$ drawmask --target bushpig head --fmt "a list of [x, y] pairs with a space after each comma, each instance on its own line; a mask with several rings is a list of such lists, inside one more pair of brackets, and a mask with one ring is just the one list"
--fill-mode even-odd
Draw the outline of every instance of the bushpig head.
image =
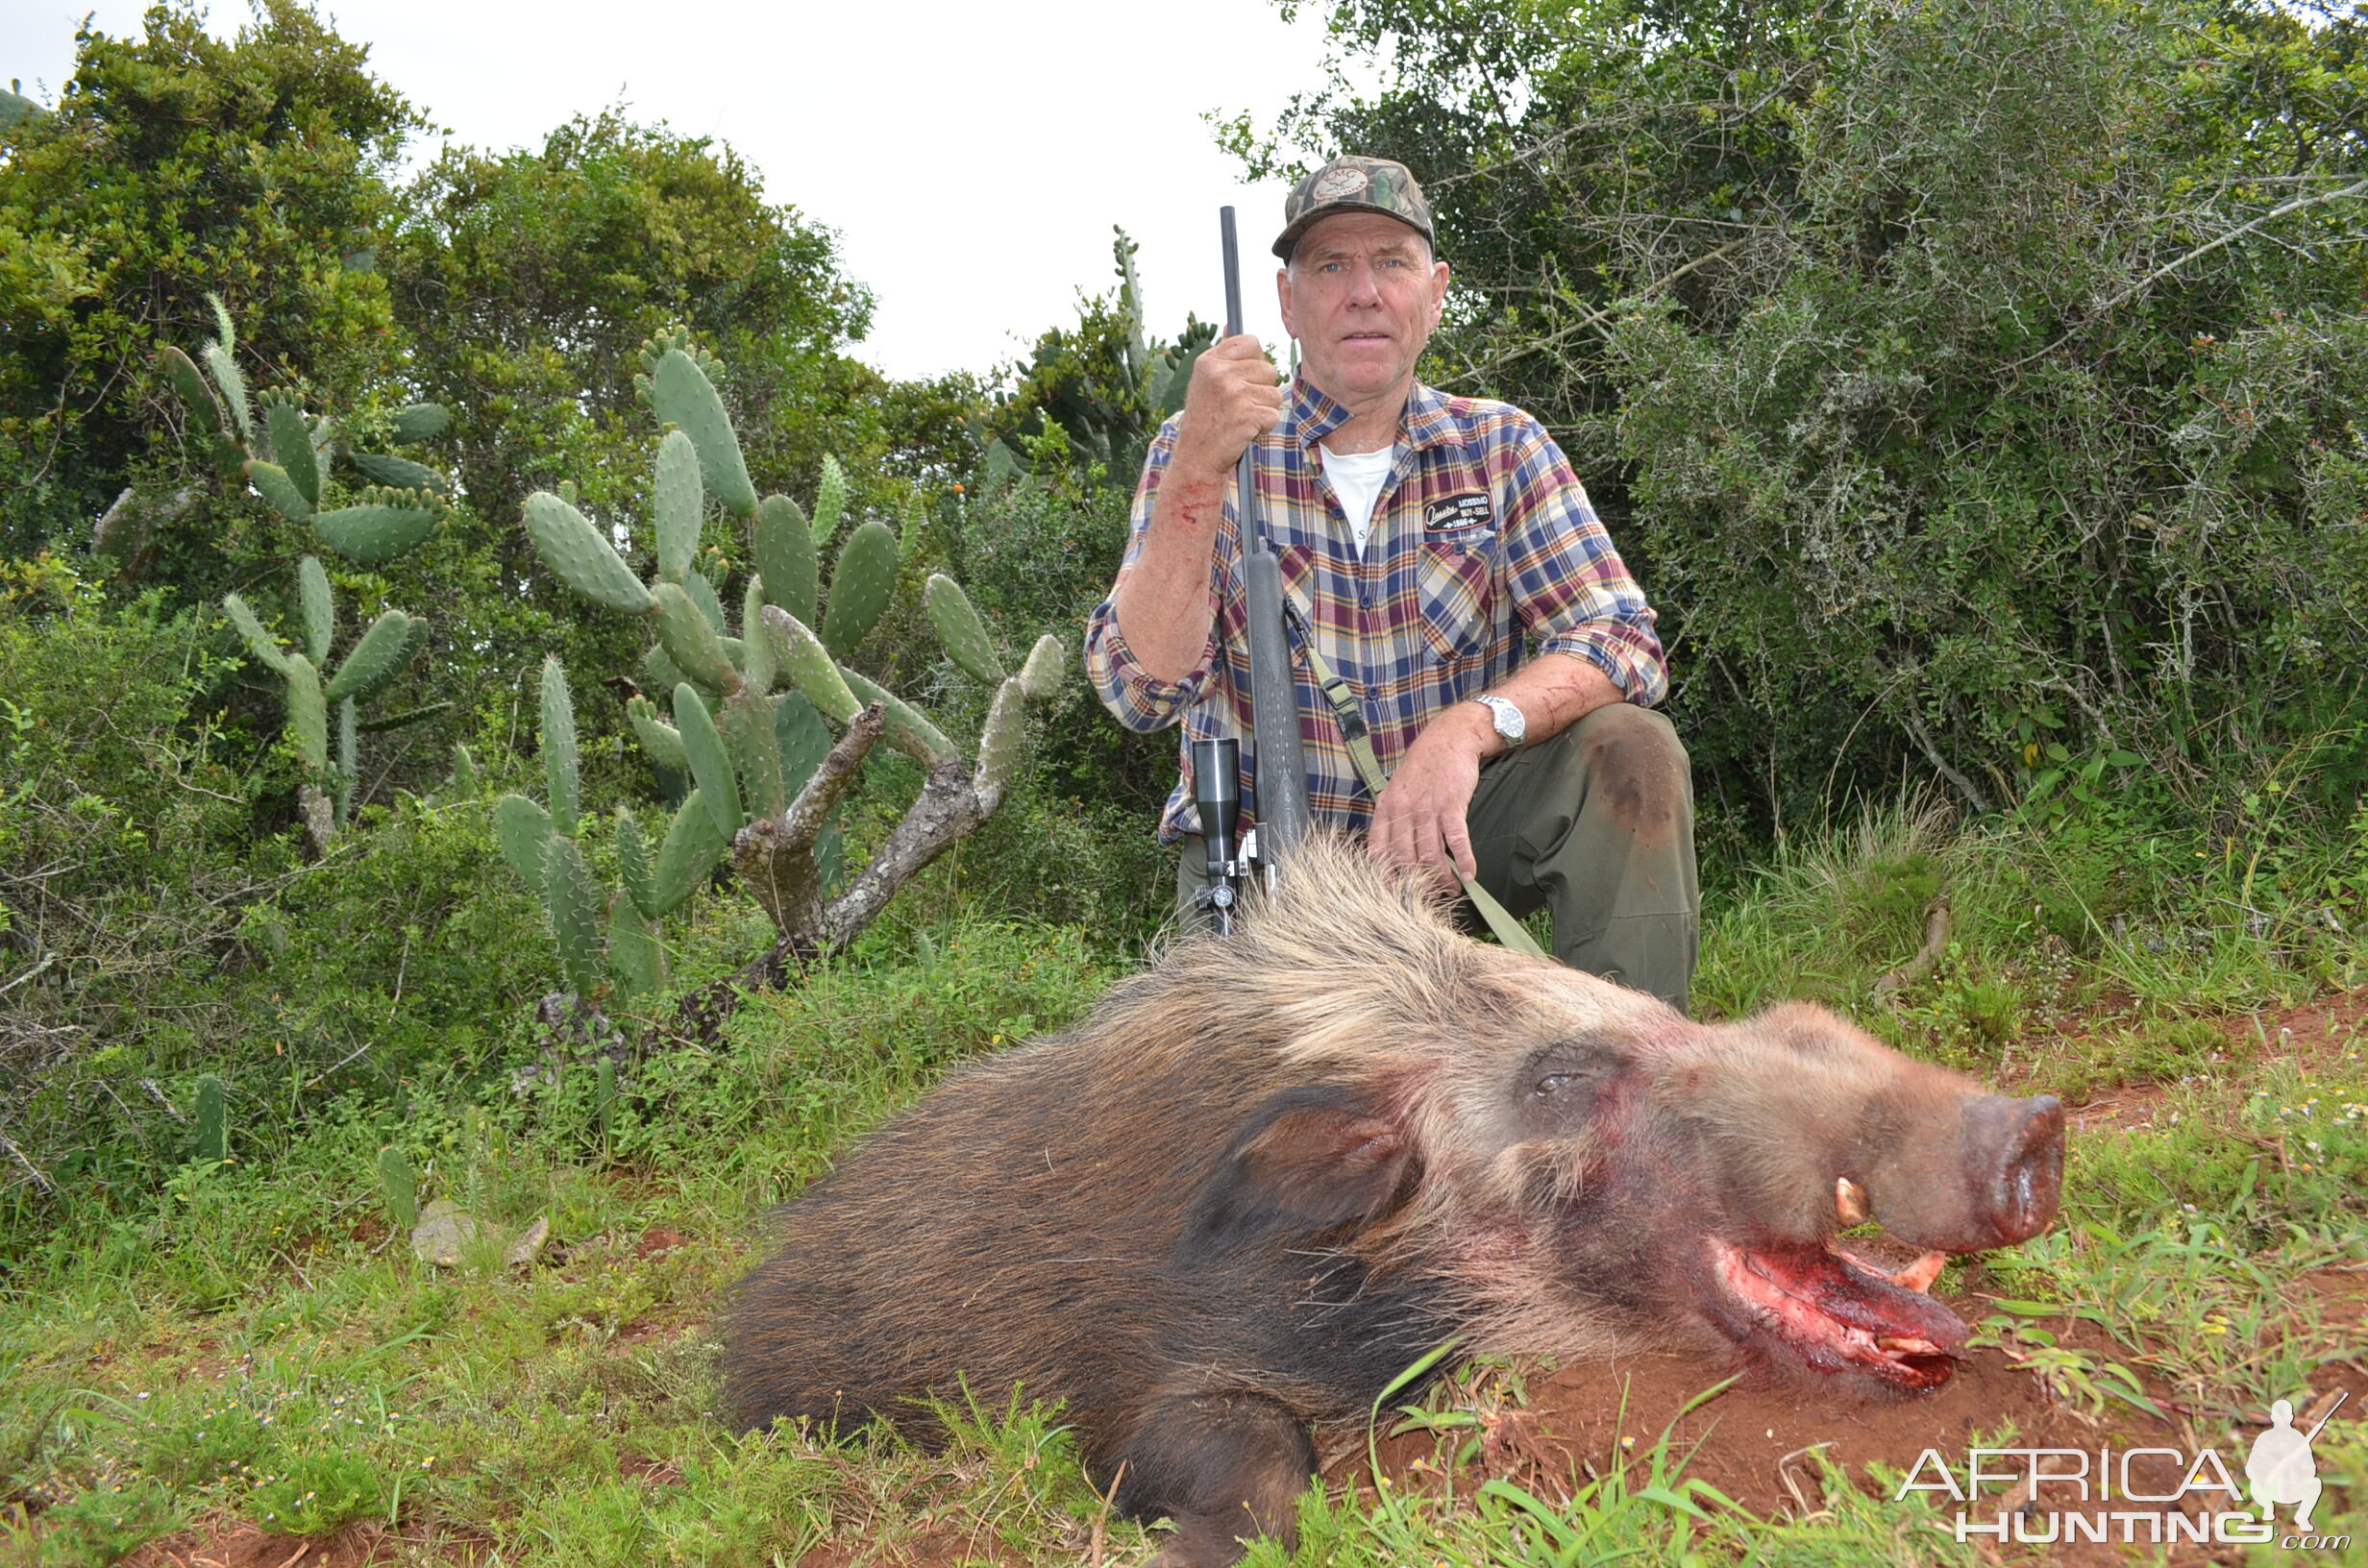
[[[1440, 1198], [1459, 1191], [1418, 1228], [1454, 1274], [1478, 1287], [1472, 1309], [1492, 1348], [1574, 1354], [1691, 1322], [1710, 1329], [1766, 1368], [1914, 1390], [1945, 1383], [1967, 1335], [1964, 1323], [1927, 1293], [1946, 1256], [2014, 1243], [2044, 1230], [2058, 1211], [2063, 1151], [2063, 1113], [2055, 1098], [1990, 1095], [1962, 1076], [1902, 1056], [1824, 1009], [1792, 1003], [1738, 1023], [1690, 1024], [1645, 998], [1569, 973], [1521, 975], [1509, 960], [1492, 979], [1522, 987], [1497, 1010], [1517, 1033], [1493, 1063], [1452, 1066], [1454, 1125], [1432, 1125], [1426, 1142]], [[1875, 1267], [1836, 1245], [1837, 1232], [1872, 1220], [1924, 1255], [1896, 1272]]]

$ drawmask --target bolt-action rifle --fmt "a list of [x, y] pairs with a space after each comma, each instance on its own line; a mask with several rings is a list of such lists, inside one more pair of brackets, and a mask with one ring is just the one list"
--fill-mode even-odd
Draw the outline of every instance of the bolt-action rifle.
[[[1235, 518], [1241, 545], [1250, 675], [1253, 749], [1249, 771], [1255, 794], [1255, 825], [1236, 842], [1241, 797], [1238, 740], [1195, 741], [1192, 749], [1195, 799], [1209, 855], [1209, 879], [1198, 900], [1220, 933], [1230, 933], [1233, 910], [1245, 882], [1261, 875], [1271, 881], [1279, 859], [1305, 834], [1309, 820], [1297, 685], [1289, 651], [1279, 560], [1266, 535], [1257, 486], [1254, 443], [1244, 451], [1237, 465]], [[1226, 337], [1244, 331], [1235, 208], [1221, 208]]]

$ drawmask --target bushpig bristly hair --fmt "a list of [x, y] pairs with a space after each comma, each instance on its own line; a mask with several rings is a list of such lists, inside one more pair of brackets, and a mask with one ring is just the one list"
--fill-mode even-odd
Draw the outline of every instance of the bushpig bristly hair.
[[[1581, 1357], [1675, 1334], [1822, 1371], [1827, 1345], [1793, 1346], [1755, 1326], [1752, 1280], [1824, 1267], [1838, 1177], [1872, 1183], [1876, 1207], [1967, 1236], [2004, 1227], [1956, 1199], [1887, 1192], [1897, 1179], [1971, 1192], [1998, 1173], [1960, 1182], [1934, 1162], [1963, 1158], [1969, 1083], [1901, 1058], [1825, 1012], [1794, 1007], [1732, 1025], [1697, 1025], [1650, 996], [1462, 936], [1442, 899], [1381, 872], [1355, 843], [1318, 834], [1294, 851], [1281, 896], [1250, 898], [1236, 936], [1182, 939], [1073, 1028], [956, 1072], [782, 1212], [777, 1250], [738, 1287], [727, 1330], [728, 1400], [740, 1420], [887, 1418], [927, 1436], [930, 1399], [1008, 1390], [1065, 1402], [1090, 1471], [1134, 1514], [1178, 1521], [1165, 1563], [1230, 1562], [1246, 1535], [1290, 1532], [1293, 1498], [1311, 1471], [1308, 1423], [1358, 1416], [1404, 1367], [1451, 1335], [1467, 1349]], [[1949, 1333], [1928, 1297], [1845, 1278], [1908, 1345]], [[1937, 1127], [1939, 1156], [1900, 1151]], [[1908, 1362], [1886, 1351], [1866, 1363], [1878, 1375]]]

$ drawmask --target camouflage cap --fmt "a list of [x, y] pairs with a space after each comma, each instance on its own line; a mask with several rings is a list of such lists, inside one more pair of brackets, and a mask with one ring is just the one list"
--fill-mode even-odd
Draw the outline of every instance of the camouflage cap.
[[1288, 262], [1300, 236], [1317, 221], [1335, 212], [1362, 210], [1384, 213], [1416, 229], [1436, 251], [1436, 241], [1430, 206], [1410, 171], [1401, 163], [1382, 159], [1343, 155], [1299, 182], [1285, 201], [1286, 227], [1272, 247], [1273, 254]]

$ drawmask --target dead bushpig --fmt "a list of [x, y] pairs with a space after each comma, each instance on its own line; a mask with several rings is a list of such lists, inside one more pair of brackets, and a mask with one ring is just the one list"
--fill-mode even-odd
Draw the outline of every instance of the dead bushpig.
[[1325, 840], [1301, 848], [1278, 901], [1252, 909], [1236, 938], [1191, 940], [1117, 988], [1081, 1025], [956, 1073], [781, 1213], [779, 1249], [739, 1286], [728, 1326], [728, 1401], [740, 1420], [886, 1418], [926, 1436], [929, 1397], [1009, 1390], [1066, 1403], [1090, 1471], [1133, 1517], [1176, 1521], [1163, 1563], [1227, 1563], [1258, 1532], [1287, 1536], [1314, 1462], [1308, 1424], [1361, 1416], [1394, 1375], [1450, 1335], [1468, 1350], [1584, 1359], [1689, 1333], [1707, 1348], [1794, 1375], [1916, 1390], [1945, 1382], [1966, 1329], [1925, 1292], [1937, 1260], [1889, 1279], [1833, 1249], [1837, 1227], [1870, 1216], [1932, 1253], [1966, 1253], [2030, 1237], [2055, 1215], [2062, 1157], [2062, 1111], [2052, 1098], [2009, 1099], [1891, 1051], [1826, 1011], [1791, 1004], [1738, 1023], [1695, 1024], [1648, 996], [1460, 936], [1436, 902], [1384, 880], [1355, 846]]

